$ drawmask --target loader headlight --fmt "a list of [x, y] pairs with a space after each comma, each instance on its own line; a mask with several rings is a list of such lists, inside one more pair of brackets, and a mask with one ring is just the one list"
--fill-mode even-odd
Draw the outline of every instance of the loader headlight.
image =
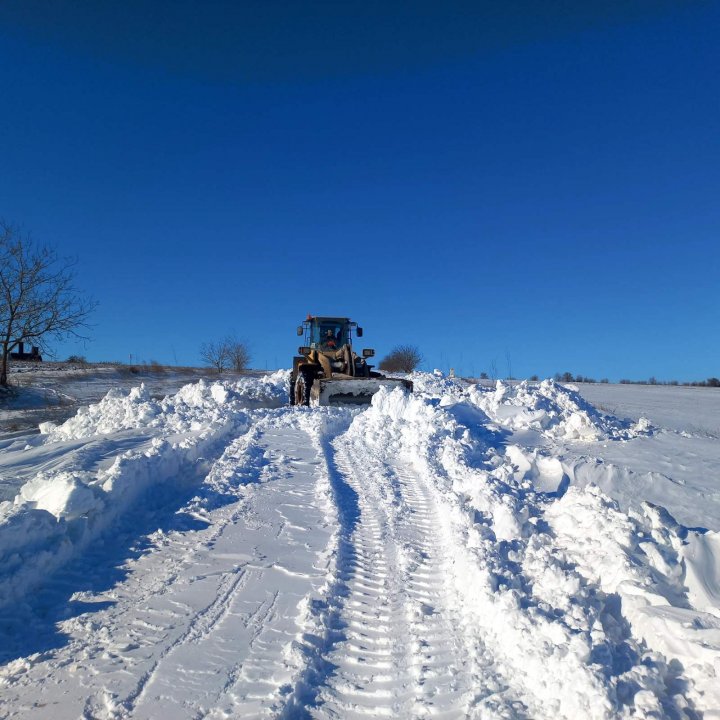
[[362, 356], [365, 358], [374, 357], [375, 353], [374, 349], [363, 349], [362, 352]]

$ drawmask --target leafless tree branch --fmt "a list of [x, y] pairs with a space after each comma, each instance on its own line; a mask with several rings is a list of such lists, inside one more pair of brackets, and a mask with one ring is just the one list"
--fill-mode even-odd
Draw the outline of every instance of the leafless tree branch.
[[83, 296], [74, 285], [74, 261], [60, 258], [53, 248], [37, 244], [17, 227], [0, 220], [0, 385], [6, 386], [9, 353], [22, 342], [29, 341], [45, 349], [49, 338], [59, 339], [71, 335], [82, 338], [80, 328], [87, 328], [87, 319], [96, 306], [96, 302]]
[[251, 355], [247, 344], [238, 340], [232, 336], [228, 336], [224, 340], [203, 343], [200, 348], [200, 356], [204, 363], [214, 368], [220, 372], [226, 369], [231, 368], [236, 371], [241, 372], [248, 368]]

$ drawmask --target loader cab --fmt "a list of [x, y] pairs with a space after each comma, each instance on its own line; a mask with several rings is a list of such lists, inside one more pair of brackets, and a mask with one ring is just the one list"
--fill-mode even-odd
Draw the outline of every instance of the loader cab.
[[303, 324], [306, 346], [318, 350], [336, 350], [352, 342], [351, 335], [351, 326], [357, 325], [346, 318], [318, 317], [310, 317]]

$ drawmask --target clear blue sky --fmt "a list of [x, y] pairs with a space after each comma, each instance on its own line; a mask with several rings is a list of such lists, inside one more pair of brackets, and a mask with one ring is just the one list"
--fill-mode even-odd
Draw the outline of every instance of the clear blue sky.
[[418, 345], [426, 366], [478, 374], [495, 363], [501, 375], [525, 376], [567, 371], [600, 377], [700, 379], [720, 374], [720, 7], [717, 2], [454, 2], [92, 2], [5, 0], [0, 5], [0, 216], [78, 260], [78, 284], [99, 302], [90, 343], [57, 345], [59, 358], [76, 351], [92, 360], [141, 359], [195, 365], [200, 343], [231, 333], [250, 342], [255, 367], [288, 367], [298, 342], [294, 329], [307, 313], [350, 315], [366, 328], [365, 341], [382, 355], [398, 342]]

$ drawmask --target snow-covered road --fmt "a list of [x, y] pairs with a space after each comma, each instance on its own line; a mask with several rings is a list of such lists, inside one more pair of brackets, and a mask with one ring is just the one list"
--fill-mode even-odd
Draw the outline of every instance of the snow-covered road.
[[[233, 383], [196, 383], [159, 402], [141, 390], [116, 392], [65, 422], [5, 443], [0, 453], [0, 475], [24, 483], [14, 502], [0, 504], [0, 718], [355, 718], [381, 716], [403, 718], [679, 718], [720, 717], [720, 534], [717, 526], [690, 530], [638, 492], [649, 483], [620, 487], [640, 471], [626, 467], [676, 437], [678, 453], [693, 437], [601, 414], [574, 392], [550, 383], [488, 389], [429, 374], [415, 376], [416, 394], [381, 391], [368, 409], [284, 407], [287, 372]], [[621, 505], [591, 482], [602, 471], [621, 489]], [[682, 509], [690, 504], [685, 485], [668, 499]], [[712, 520], [716, 506], [701, 515]]]

